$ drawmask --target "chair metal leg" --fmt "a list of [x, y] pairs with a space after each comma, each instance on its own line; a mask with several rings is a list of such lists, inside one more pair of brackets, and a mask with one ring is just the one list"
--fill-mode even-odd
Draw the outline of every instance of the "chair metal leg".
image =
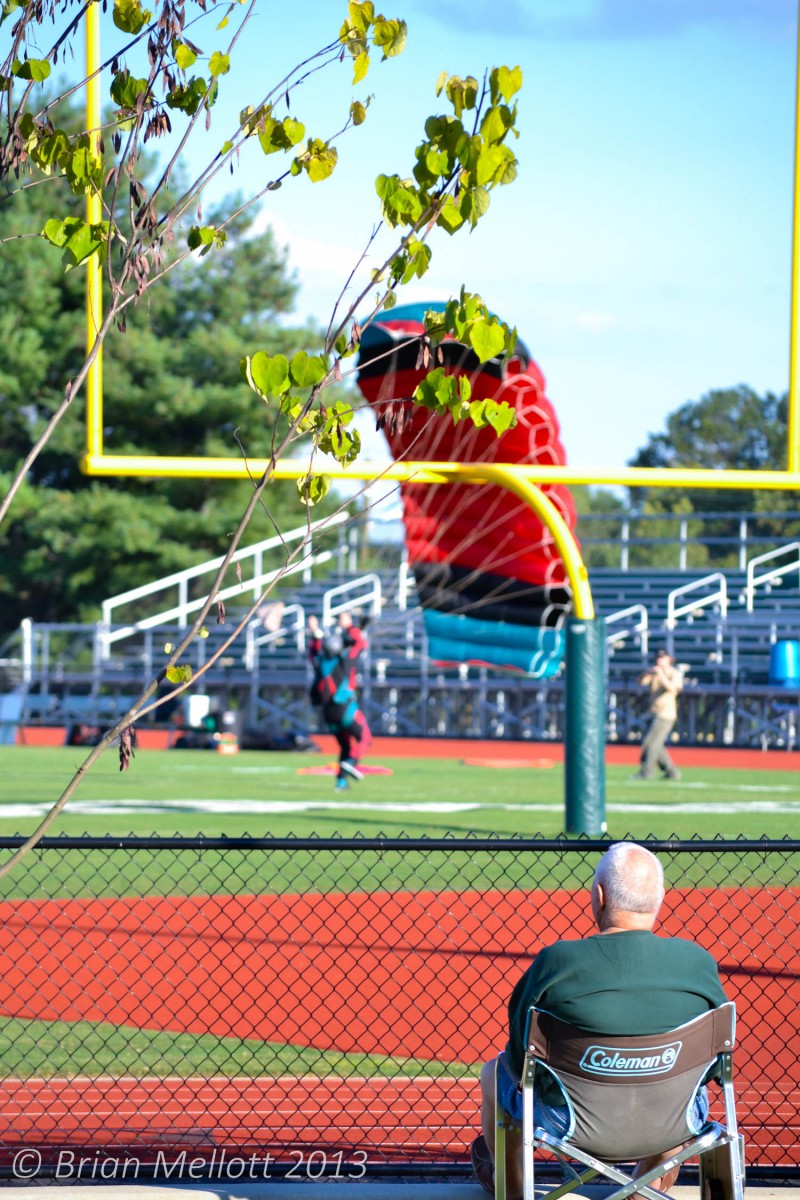
[[494, 1167], [495, 1200], [506, 1200], [507, 1187], [506, 1182], [506, 1131], [505, 1116], [499, 1104], [498, 1072], [499, 1068], [499, 1063], [495, 1063], [495, 1104]]
[[699, 1157], [700, 1191], [700, 1200], [743, 1200], [744, 1192], [744, 1146], [742, 1137], [738, 1136], [724, 1145], [715, 1147]]

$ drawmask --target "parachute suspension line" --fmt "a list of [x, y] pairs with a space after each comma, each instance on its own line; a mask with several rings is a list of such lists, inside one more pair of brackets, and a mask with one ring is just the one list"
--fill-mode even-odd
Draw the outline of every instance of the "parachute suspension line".
[[572, 532], [552, 500], [544, 493], [540, 487], [526, 478], [530, 468], [523, 475], [519, 469], [509, 464], [472, 463], [451, 465], [458, 470], [459, 477], [498, 483], [527, 502], [551, 533], [566, 570], [572, 591], [575, 617], [586, 620], [594, 619], [595, 614], [587, 570]]

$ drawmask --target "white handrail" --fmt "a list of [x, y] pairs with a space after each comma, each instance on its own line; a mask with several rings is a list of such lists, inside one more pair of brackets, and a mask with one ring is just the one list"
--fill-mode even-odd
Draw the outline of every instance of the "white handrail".
[[[335, 556], [332, 551], [324, 551], [317, 555], [308, 555], [287, 567], [281, 567], [261, 575], [244, 585], [233, 585], [218, 592], [215, 599], [224, 601], [236, 597], [241, 597], [243, 591], [247, 590], [255, 584], [258, 588], [256, 594], [260, 595], [266, 585], [281, 578], [286, 578], [300, 572], [306, 572], [311, 565], [322, 564], [329, 561]], [[102, 634], [104, 643], [108, 646], [139, 631], [168, 624], [175, 620], [184, 625], [189, 614], [200, 609], [206, 601], [203, 597], [143, 619], [133, 624], [106, 631]]]
[[[123, 604], [155, 594], [176, 585], [184, 594], [179, 604], [154, 618], [146, 618], [150, 625], [162, 623], [164, 619], [179, 615], [182, 624], [186, 624], [185, 616], [201, 607], [204, 601], [188, 603], [185, 598], [186, 583], [190, 580], [218, 569], [225, 560], [222, 556], [119, 594], [104, 601], [102, 607], [102, 621], [107, 626], [112, 624], [112, 612]], [[267, 550], [277, 549], [304, 539], [317, 532], [335, 528], [350, 519], [350, 513], [343, 511], [309, 525], [305, 525], [236, 551], [232, 557], [232, 563], [254, 559], [254, 578], [218, 594], [222, 599], [250, 590], [256, 599], [263, 589], [263, 584], [275, 576], [276, 572], [263, 573], [262, 556]], [[328, 561], [333, 555], [328, 552], [324, 558], [305, 555], [302, 566], [307, 569], [309, 562]], [[132, 628], [146, 628], [145, 623], [136, 623]]]
[[[382, 589], [380, 575], [370, 573], [337, 586], [325, 592], [322, 602], [322, 615], [321, 619], [323, 627], [330, 625], [333, 618], [342, 612], [367, 606], [372, 616], [380, 616], [382, 609]], [[358, 595], [349, 597], [344, 603], [335, 603], [335, 598], [347, 595], [358, 589]]]
[[33, 634], [33, 621], [29, 618], [23, 618], [21, 622], [22, 644], [23, 684], [29, 685], [33, 680], [34, 657]]
[[414, 576], [406, 557], [404, 557], [400, 564], [398, 572], [398, 595], [397, 606], [400, 611], [406, 611], [408, 606], [408, 598], [414, 587]]
[[[678, 618], [718, 602], [723, 620], [726, 616], [728, 607], [727, 580], [723, 573], [715, 572], [698, 580], [682, 586], [669, 593], [667, 604], [667, 614], [666, 625], [669, 630], [674, 629]], [[678, 596], [685, 595], [702, 587], [707, 587], [716, 582], [719, 584], [717, 590], [680, 607], [675, 604]]]
[[[785, 546], [758, 556], [750, 560], [747, 565], [747, 580], [745, 592], [746, 600], [746, 608], [749, 613], [753, 611], [755, 587], [782, 576], [793, 570], [800, 570], [800, 542], [793, 542]], [[759, 565], [789, 552], [795, 552], [795, 556], [792, 561], [756, 577], [755, 568]]]
[[649, 621], [647, 609], [643, 604], [637, 604], [615, 612], [605, 617], [605, 626], [612, 624], [638, 614], [640, 620], [632, 626], [628, 626], [605, 637], [606, 643], [614, 645], [625, 640], [630, 633], [641, 633], [641, 646], [643, 655], [647, 655], [649, 640]]

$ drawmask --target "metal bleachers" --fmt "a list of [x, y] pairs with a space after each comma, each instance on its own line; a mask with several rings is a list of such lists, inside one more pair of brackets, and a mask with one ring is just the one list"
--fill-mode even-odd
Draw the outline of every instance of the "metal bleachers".
[[[544, 682], [476, 664], [444, 665], [428, 661], [424, 625], [412, 582], [398, 552], [389, 567], [372, 546], [362, 558], [351, 530], [341, 527], [300, 562], [292, 575], [279, 578], [263, 604], [257, 601], [270, 564], [259, 557], [230, 591], [225, 624], [216, 624], [211, 612], [205, 637], [196, 638], [182, 659], [198, 677], [193, 690], [211, 692], [217, 706], [237, 709], [242, 727], [311, 731], [316, 717], [308, 705], [309, 668], [305, 636], [309, 614], [332, 622], [343, 608], [353, 609], [369, 621], [369, 647], [360, 665], [362, 701], [376, 732], [548, 738], [559, 736], [563, 678]], [[800, 634], [800, 543], [791, 543], [727, 570], [589, 568], [589, 579], [596, 612], [606, 619], [608, 695], [618, 736], [636, 738], [640, 732], [642, 693], [637, 681], [659, 645], [665, 645], [684, 668], [688, 697], [704, 695], [715, 712], [707, 717], [700, 700], [682, 705], [698, 728], [730, 731], [730, 712], [747, 690], [750, 704], [784, 708], [792, 697], [769, 677], [775, 642], [796, 640]], [[177, 644], [201, 602], [205, 563], [188, 574], [138, 588], [104, 604], [104, 619], [93, 625], [35, 625], [28, 621], [0, 650], [2, 670], [0, 736], [12, 737], [16, 724], [108, 726], [164, 667], [166, 644]], [[151, 593], [163, 594], [161, 612], [147, 612], [141, 606]], [[240, 555], [281, 551], [263, 542]], [[225, 646], [240, 619], [246, 623], [238, 639]], [[283, 602], [279, 628], [273, 622], [275, 601]], [[163, 708], [150, 721], [171, 720]], [[203, 667], [218, 655], [207, 674]]]

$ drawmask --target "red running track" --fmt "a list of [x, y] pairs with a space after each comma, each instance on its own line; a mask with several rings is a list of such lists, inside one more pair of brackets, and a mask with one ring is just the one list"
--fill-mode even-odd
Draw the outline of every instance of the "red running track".
[[[292, 1044], [332, 1053], [394, 1056], [436, 1063], [478, 1064], [504, 1044], [504, 1006], [509, 987], [543, 940], [589, 933], [586, 892], [404, 892], [0, 902], [0, 1012], [23, 1019], [104, 1022], [127, 1027]], [[450, 1078], [332, 1079], [326, 1067], [313, 1077], [243, 1080], [6, 1080], [0, 1087], [4, 1144], [181, 1145], [358, 1147], [375, 1157], [463, 1157], [477, 1117], [477, 1082]], [[797, 889], [719, 889], [670, 890], [660, 931], [693, 937], [714, 953], [739, 1015], [737, 1067], [740, 1115], [755, 1162], [796, 1163], [800, 1134], [797, 1082], [800, 924]]]

